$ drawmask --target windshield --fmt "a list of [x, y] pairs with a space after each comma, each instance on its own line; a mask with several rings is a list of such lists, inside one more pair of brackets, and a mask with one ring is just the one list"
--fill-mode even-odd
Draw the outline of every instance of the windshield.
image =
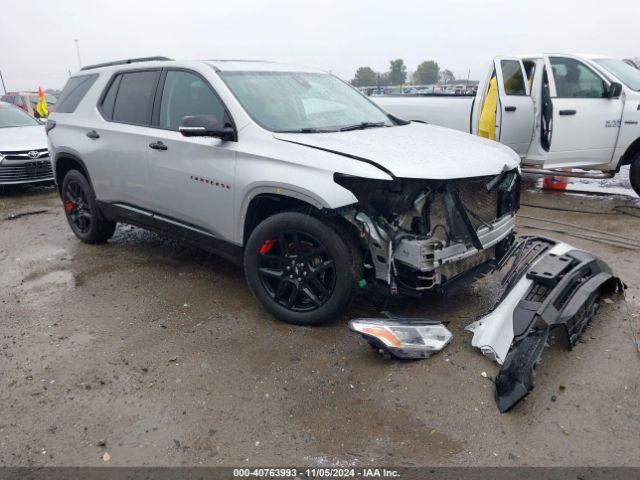
[[621, 60], [615, 59], [599, 59], [594, 61], [603, 67], [620, 80], [628, 87], [636, 91], [640, 91], [640, 70], [637, 69], [626, 63]]
[[14, 107], [0, 107], [0, 128], [17, 127], [40, 125], [39, 122], [22, 110]]
[[354, 89], [332, 75], [320, 73], [274, 72], [235, 72], [220, 72], [225, 82], [251, 117], [262, 126], [272, 131], [283, 132], [312, 132], [336, 131], [342, 128], [365, 128], [395, 125], [384, 112]]

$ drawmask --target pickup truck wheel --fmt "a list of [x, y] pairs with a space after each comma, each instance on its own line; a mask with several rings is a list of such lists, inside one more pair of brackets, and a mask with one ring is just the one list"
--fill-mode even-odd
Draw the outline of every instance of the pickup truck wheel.
[[637, 154], [631, 163], [629, 176], [631, 185], [635, 192], [640, 196], [640, 154]]
[[71, 170], [65, 175], [62, 186], [62, 200], [67, 220], [74, 234], [84, 243], [104, 243], [114, 234], [116, 224], [105, 219], [97, 206], [93, 189], [84, 175], [76, 170]]
[[309, 215], [296, 212], [286, 212], [276, 214], [266, 219], [255, 228], [245, 246], [244, 261], [245, 275], [251, 291], [274, 316], [286, 322], [301, 325], [319, 325], [334, 320], [347, 306], [352, 296], [357, 279], [355, 275], [358, 269], [353, 267], [352, 251], [333, 226]]

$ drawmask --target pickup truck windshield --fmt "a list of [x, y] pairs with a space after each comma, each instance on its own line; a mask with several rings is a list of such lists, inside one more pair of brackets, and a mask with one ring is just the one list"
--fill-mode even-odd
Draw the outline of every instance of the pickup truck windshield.
[[258, 123], [269, 130], [279, 132], [317, 133], [330, 131], [349, 130], [390, 126], [395, 125], [383, 111], [354, 89], [332, 75], [319, 73], [231, 71], [219, 74], [250, 116]]
[[31, 126], [40, 125], [39, 122], [23, 111], [15, 107], [0, 107], [0, 128]]
[[636, 91], [640, 91], [640, 70], [637, 69], [618, 59], [599, 59], [594, 62], [603, 67], [620, 80], [628, 87]]

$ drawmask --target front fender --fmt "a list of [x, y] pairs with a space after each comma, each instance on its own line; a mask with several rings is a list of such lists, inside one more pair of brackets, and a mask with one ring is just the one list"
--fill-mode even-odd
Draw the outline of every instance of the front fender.
[[315, 192], [297, 185], [293, 185], [281, 182], [270, 181], [251, 185], [247, 187], [240, 203], [238, 210], [239, 214], [235, 234], [235, 239], [237, 243], [241, 244], [243, 240], [245, 223], [247, 217], [249, 205], [253, 199], [260, 195], [269, 194], [288, 197], [308, 203], [319, 210], [326, 209], [333, 209], [342, 206], [352, 204], [358, 202], [353, 194], [347, 190], [334, 183], [337, 192], [341, 193], [337, 199], [335, 194], [331, 200], [321, 196]]

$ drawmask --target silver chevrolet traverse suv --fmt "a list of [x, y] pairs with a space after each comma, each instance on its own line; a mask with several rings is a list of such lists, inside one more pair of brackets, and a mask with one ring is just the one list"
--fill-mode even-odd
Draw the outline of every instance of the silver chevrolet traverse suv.
[[81, 242], [102, 243], [111, 237], [117, 222], [131, 223], [199, 246], [243, 265], [249, 289], [273, 315], [287, 322], [310, 325], [330, 321], [343, 311], [358, 288], [382, 287], [390, 294], [417, 294], [438, 289], [496, 261], [511, 245], [519, 199], [519, 158], [513, 151], [498, 143], [440, 127], [397, 119], [381, 109], [352, 87], [332, 75], [315, 69], [268, 62], [244, 61], [177, 61], [155, 56], [86, 67], [68, 79], [57, 108], [46, 125], [55, 178], [70, 227]]

